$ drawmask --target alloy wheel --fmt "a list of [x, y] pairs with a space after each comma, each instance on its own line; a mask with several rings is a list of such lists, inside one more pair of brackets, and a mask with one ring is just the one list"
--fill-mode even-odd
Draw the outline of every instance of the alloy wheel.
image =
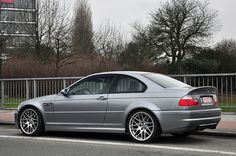
[[36, 111], [32, 109], [27, 109], [23, 111], [20, 117], [20, 127], [23, 132], [28, 135], [32, 135], [38, 128], [39, 124], [39, 117]]
[[152, 117], [152, 116], [145, 112], [138, 112], [134, 114], [133, 114], [130, 119], [129, 122], [129, 131], [133, 138], [138, 141], [145, 141], [152, 137], [154, 132], [155, 125], [154, 120]]

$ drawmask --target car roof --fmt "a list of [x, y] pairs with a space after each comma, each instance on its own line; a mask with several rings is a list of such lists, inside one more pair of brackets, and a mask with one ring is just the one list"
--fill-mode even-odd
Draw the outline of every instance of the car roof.
[[103, 72], [91, 74], [94, 75], [108, 74], [129, 74], [127, 75], [132, 74], [139, 74], [152, 73], [150, 72], [136, 71], [111, 71], [107, 72]]

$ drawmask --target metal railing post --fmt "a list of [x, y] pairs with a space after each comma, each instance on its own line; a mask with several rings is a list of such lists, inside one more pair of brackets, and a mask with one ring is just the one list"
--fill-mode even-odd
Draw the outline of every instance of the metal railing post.
[[26, 80], [26, 99], [29, 99], [30, 95], [29, 97], [29, 82], [30, 81]]
[[36, 80], [33, 80], [33, 86], [34, 94], [34, 98], [38, 97], [37, 96], [37, 89]]
[[3, 104], [5, 103], [5, 96], [4, 93], [5, 95], [4, 90], [4, 82], [5, 81], [1, 80], [1, 108], [3, 108]]
[[63, 89], [67, 88], [66, 87], [66, 81], [67, 80], [63, 79]]
[[184, 77], [184, 83], [188, 84], [187, 83], [187, 80], [185, 75]]

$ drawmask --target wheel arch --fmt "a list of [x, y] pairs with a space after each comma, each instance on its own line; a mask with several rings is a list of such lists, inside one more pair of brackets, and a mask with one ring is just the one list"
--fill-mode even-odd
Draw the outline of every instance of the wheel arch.
[[[25, 109], [30, 108], [32, 108], [37, 110], [40, 114], [42, 118], [44, 125], [45, 123], [45, 117], [41, 109], [38, 107], [32, 104], [27, 104], [23, 105], [19, 110], [18, 115], [18, 122], [19, 120], [20, 115]], [[19, 122], [17, 123], [18, 125], [19, 127]]]
[[162, 132], [162, 128], [159, 119], [160, 121], [159, 117], [152, 111], [156, 111], [160, 110], [155, 104], [149, 103], [137, 103], [133, 105], [131, 105], [126, 109], [125, 113], [124, 117], [125, 115], [124, 124], [123, 122], [125, 129], [126, 134], [127, 132], [127, 130], [128, 120], [131, 114], [136, 111], [141, 110], [145, 110], [152, 114], [155, 118]]

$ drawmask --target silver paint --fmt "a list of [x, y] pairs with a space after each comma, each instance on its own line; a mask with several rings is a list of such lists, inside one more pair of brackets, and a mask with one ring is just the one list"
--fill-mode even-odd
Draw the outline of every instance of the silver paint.
[[[18, 114], [16, 114], [16, 120], [18, 121], [18, 115], [24, 107], [32, 106], [39, 110], [42, 115], [44, 122], [46, 131], [56, 130], [61, 131], [75, 131], [98, 132], [126, 133], [126, 127], [127, 119], [131, 112], [137, 109], [146, 109], [153, 113], [157, 119], [159, 123], [163, 133], [183, 132], [190, 131], [196, 131], [196, 128], [202, 125], [210, 125], [213, 123], [218, 124], [220, 120], [221, 111], [222, 110], [214, 106], [181, 107], [177, 105], [179, 101], [185, 95], [190, 94], [198, 99], [202, 95], [216, 95], [212, 92], [208, 93], [209, 89], [214, 89], [210, 87], [193, 88], [192, 86], [181, 88], [182, 87], [172, 88], [164, 88], [155, 83], [142, 75], [146, 72], [143, 72], [116, 71], [118, 72], [111, 72], [99, 73], [88, 76], [76, 82], [67, 88], [67, 89], [85, 79], [91, 76], [109, 74], [119, 75], [120, 74], [134, 77], [144, 83], [148, 87], [144, 93], [133, 93], [111, 94], [83, 95], [76, 95], [64, 96], [61, 94], [46, 96], [25, 101], [18, 106]], [[103, 99], [99, 98], [103, 95]]]

